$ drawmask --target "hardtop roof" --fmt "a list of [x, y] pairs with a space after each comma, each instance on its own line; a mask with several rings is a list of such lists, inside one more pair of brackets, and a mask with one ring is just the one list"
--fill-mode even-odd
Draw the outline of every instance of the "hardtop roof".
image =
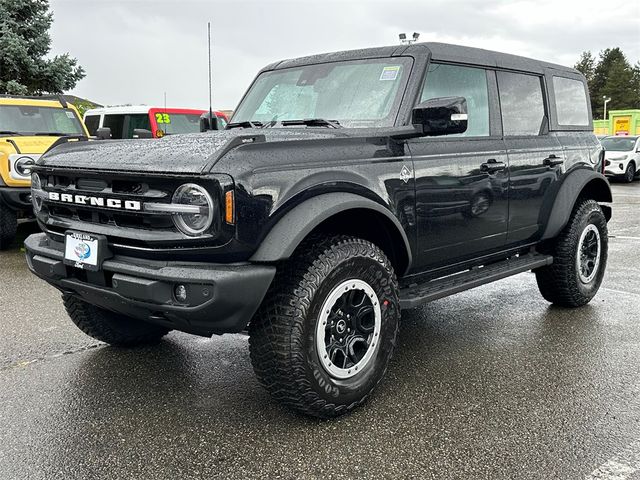
[[402, 55], [419, 56], [431, 54], [432, 60], [468, 64], [537, 73], [543, 73], [545, 68], [559, 71], [576, 75], [581, 75], [577, 70], [564, 66], [521, 56], [477, 48], [458, 45], [434, 42], [423, 42], [413, 44], [408, 46], [404, 45], [388, 46], [326, 53], [280, 61], [267, 66], [264, 70], [282, 69], [298, 66], [339, 61], [398, 56]]

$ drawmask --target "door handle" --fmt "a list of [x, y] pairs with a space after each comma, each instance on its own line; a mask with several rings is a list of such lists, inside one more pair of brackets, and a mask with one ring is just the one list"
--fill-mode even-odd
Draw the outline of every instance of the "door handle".
[[481, 164], [480, 167], [480, 171], [486, 173], [494, 173], [498, 171], [504, 170], [506, 168], [506, 164], [502, 162], [498, 162], [494, 159], [490, 159], [486, 162]]
[[543, 165], [548, 166], [555, 166], [563, 163], [564, 159], [559, 157], [554, 154], [552, 154], [543, 160]]

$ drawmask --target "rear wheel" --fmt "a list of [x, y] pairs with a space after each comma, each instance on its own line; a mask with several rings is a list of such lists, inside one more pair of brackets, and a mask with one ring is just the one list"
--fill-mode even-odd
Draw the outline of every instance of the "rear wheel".
[[65, 309], [76, 326], [86, 334], [96, 339], [115, 346], [129, 347], [156, 343], [171, 330], [141, 321], [94, 306], [72, 295], [63, 294], [63, 298]]
[[601, 284], [606, 267], [608, 248], [607, 221], [598, 203], [593, 200], [584, 200], [577, 203], [568, 223], [548, 251], [554, 258], [553, 264], [536, 270], [536, 277], [539, 289], [545, 299], [555, 304], [568, 307], [577, 307], [587, 304], [597, 292]]
[[17, 232], [17, 213], [0, 202], [0, 250], [8, 249], [14, 242]]
[[272, 286], [250, 326], [250, 351], [253, 367], [260, 382], [278, 401], [300, 412], [319, 417], [332, 417], [348, 412], [363, 403], [384, 375], [396, 341], [400, 315], [397, 280], [389, 261], [381, 250], [370, 242], [347, 236], [336, 236], [326, 239], [316, 239], [303, 244], [296, 255], [280, 268]]

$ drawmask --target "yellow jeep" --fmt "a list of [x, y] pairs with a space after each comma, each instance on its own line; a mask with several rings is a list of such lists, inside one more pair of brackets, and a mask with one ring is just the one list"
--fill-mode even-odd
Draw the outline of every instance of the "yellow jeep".
[[21, 97], [0, 95], [0, 249], [6, 249], [14, 242], [19, 218], [33, 218], [30, 194], [30, 183], [31, 167], [42, 154], [57, 144], [75, 140], [87, 140], [88, 133], [76, 109], [61, 98], [48, 100], [36, 97]]

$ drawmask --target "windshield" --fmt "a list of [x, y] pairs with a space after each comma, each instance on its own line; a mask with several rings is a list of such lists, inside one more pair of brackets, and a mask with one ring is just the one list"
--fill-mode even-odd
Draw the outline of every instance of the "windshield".
[[157, 123], [157, 127], [162, 130], [166, 134], [172, 134], [195, 133], [200, 132], [200, 114], [184, 114], [158, 112], [154, 114]]
[[633, 150], [637, 138], [633, 137], [608, 137], [601, 140], [602, 146], [608, 151], [629, 151]]
[[340, 126], [355, 128], [393, 126], [412, 62], [409, 58], [385, 58], [311, 65], [262, 73], [253, 84], [232, 118], [232, 123], [251, 122], [264, 124], [289, 120], [320, 119], [339, 122]]
[[55, 134], [72, 135], [85, 135], [82, 125], [80, 121], [73, 110], [64, 108], [32, 106], [16, 105], [0, 105], [0, 131], [5, 132], [13, 132], [26, 135], [51, 133]]

